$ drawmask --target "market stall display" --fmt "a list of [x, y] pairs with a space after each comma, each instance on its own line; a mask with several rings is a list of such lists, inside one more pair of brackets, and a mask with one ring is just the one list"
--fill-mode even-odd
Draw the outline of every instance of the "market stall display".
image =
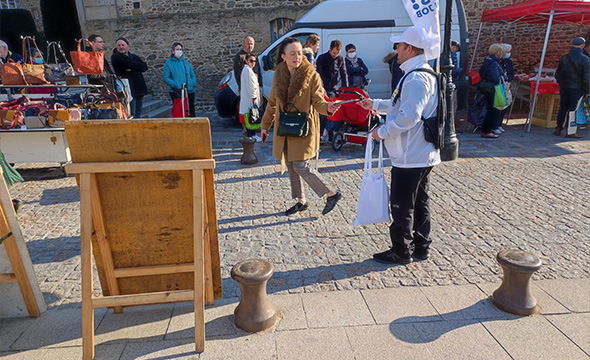
[[[587, 0], [528, 0], [522, 2], [493, 9], [485, 10], [482, 15], [480, 26], [475, 46], [474, 54], [477, 50], [479, 40], [484, 22], [500, 22], [509, 24], [514, 23], [540, 24], [547, 25], [546, 33], [539, 65], [537, 72], [536, 89], [541, 82], [540, 76], [544, 66], [545, 58], [550, 31], [553, 24], [558, 24], [584, 26], [590, 25], [590, 7]], [[527, 119], [527, 131], [529, 131], [535, 111], [538, 95], [538, 91], [533, 91], [533, 99], [529, 115]], [[474, 56], [472, 57], [470, 71], [473, 67]]]

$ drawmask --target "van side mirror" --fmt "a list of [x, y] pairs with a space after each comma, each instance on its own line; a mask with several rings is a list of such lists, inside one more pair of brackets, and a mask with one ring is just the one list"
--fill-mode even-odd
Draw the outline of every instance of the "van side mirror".
[[274, 65], [270, 56], [269, 55], [264, 55], [262, 58], [263, 68], [266, 72], [267, 71], [274, 69]]

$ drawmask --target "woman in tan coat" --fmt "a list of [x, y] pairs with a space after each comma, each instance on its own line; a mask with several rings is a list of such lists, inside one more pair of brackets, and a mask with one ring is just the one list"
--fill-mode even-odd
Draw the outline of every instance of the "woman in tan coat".
[[[261, 126], [261, 136], [264, 143], [268, 137], [268, 130], [276, 120], [274, 128], [273, 156], [285, 163], [289, 174], [292, 198], [296, 200], [296, 204], [287, 210], [285, 214], [290, 215], [308, 208], [301, 180], [303, 178], [320, 198], [327, 194], [326, 204], [322, 214], [326, 214], [332, 210], [342, 195], [340, 191], [333, 191], [326, 185], [318, 172], [312, 166], [309, 161], [319, 152], [319, 114], [330, 115], [338, 109], [339, 105], [324, 101], [322, 83], [319, 75], [303, 54], [301, 42], [292, 37], [284, 39], [279, 48], [277, 63], [272, 86]], [[280, 111], [292, 112], [297, 110], [308, 113], [308, 135], [304, 137], [285, 137], [277, 135], [278, 121]], [[297, 109], [291, 106], [284, 103], [292, 103]]]

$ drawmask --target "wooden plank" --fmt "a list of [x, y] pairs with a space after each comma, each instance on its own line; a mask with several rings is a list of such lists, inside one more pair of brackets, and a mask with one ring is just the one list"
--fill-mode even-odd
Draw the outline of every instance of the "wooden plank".
[[[40, 310], [36, 300], [22, 257], [14, 237], [18, 235], [20, 239], [23, 239], [10, 196], [4, 178], [0, 183], [0, 237], [12, 232], [12, 235], [3, 241], [4, 246], [10, 262], [25, 304], [30, 317], [40, 317]], [[0, 177], [4, 176], [0, 170]]]
[[205, 287], [205, 305], [214, 305], [214, 296], [212, 271], [213, 271], [212, 267], [211, 258], [210, 233], [208, 223], [208, 215], [206, 210], [207, 208], [206, 197], [207, 196], [203, 197], [204, 204], [203, 204], [205, 211], [203, 211], [202, 222], [205, 227], [203, 239], [204, 247], [204, 265]]
[[80, 174], [80, 202], [81, 224], [81, 281], [82, 303], [82, 326], [83, 348], [83, 360], [90, 360], [94, 359], [94, 324], [93, 295], [93, 276], [92, 253], [92, 245], [91, 241], [92, 233], [92, 229], [91, 178], [91, 174]]
[[207, 206], [207, 220], [211, 260], [212, 278], [213, 282], [214, 298], [218, 299], [222, 298], [222, 284], [219, 252], [218, 239], [218, 229], [215, 200], [214, 177], [213, 170], [204, 170], [205, 187]]
[[95, 308], [100, 307], [127, 306], [132, 306], [152, 304], [162, 303], [181, 302], [192, 301], [194, 298], [193, 290], [177, 290], [179, 291], [150, 293], [127, 295], [123, 295], [104, 297], [93, 298], [93, 304]]
[[193, 263], [188, 263], [186, 264], [176, 264], [156, 266], [151, 266], [128, 268], [123, 268], [115, 269], [114, 272], [115, 277], [119, 278], [128, 277], [146, 276], [164, 274], [191, 273], [194, 271], [194, 267]]
[[66, 172], [70, 174], [81, 173], [102, 173], [125, 172], [167, 171], [201, 169], [215, 169], [215, 160], [211, 159], [199, 159], [197, 160], [178, 160], [156, 161], [113, 162], [79, 163], [74, 163], [66, 165]]
[[[104, 223], [102, 207], [98, 190], [95, 174], [90, 174], [91, 184], [90, 182], [91, 201], [92, 221], [95, 231], [95, 236], [98, 247], [104, 266], [104, 271], [109, 292], [110, 295], [119, 295], [120, 292], [117, 280], [114, 274], [114, 266], [109, 244], [107, 243], [106, 231]], [[115, 313], [122, 313], [124, 308], [118, 307], [113, 309]]]
[[195, 352], [204, 352], [205, 338], [204, 300], [204, 262], [203, 253], [204, 249], [203, 242], [204, 225], [203, 218], [204, 207], [203, 170], [193, 170], [193, 206], [194, 240], [193, 244], [194, 256], [194, 305], [195, 327]]
[[0, 283], [13, 283], [17, 282], [17, 279], [15, 274], [14, 273], [11, 273], [7, 274], [0, 274]]

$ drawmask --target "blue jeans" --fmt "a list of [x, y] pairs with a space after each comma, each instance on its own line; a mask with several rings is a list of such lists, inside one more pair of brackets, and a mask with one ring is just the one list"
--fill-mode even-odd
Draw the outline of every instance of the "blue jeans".
[[327, 120], [325, 126], [325, 128], [328, 133], [328, 139], [331, 140], [332, 140], [334, 133], [334, 132], [338, 132], [340, 127], [340, 121], [335, 121]]
[[560, 87], [560, 107], [558, 112], [556, 128], [559, 129], [563, 129], [564, 124], [568, 112], [575, 110], [576, 105], [580, 98], [584, 95], [584, 91], [581, 89]]
[[130, 107], [132, 115], [135, 119], [137, 119], [141, 118], [141, 114], [143, 105], [143, 95], [141, 96], [133, 96], [133, 100], [130, 103]]

